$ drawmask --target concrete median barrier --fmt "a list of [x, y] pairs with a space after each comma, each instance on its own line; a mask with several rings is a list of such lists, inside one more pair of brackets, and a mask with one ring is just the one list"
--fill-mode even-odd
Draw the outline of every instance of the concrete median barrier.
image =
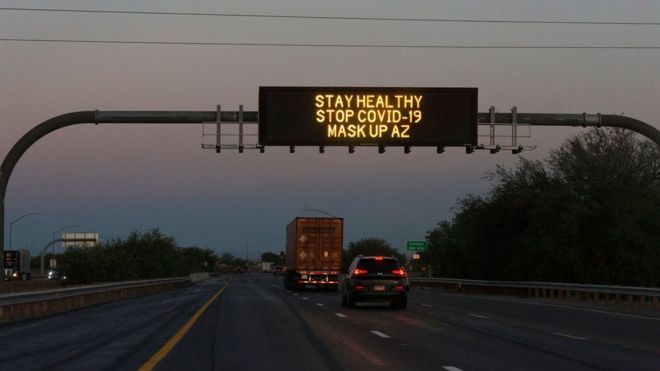
[[189, 277], [173, 279], [155, 280], [140, 282], [133, 282], [125, 284], [119, 284], [101, 285], [71, 289], [66, 289], [30, 295], [5, 295], [0, 302], [0, 323], [35, 317], [68, 311], [93, 305], [126, 299], [170, 290], [191, 285], [191, 281]]

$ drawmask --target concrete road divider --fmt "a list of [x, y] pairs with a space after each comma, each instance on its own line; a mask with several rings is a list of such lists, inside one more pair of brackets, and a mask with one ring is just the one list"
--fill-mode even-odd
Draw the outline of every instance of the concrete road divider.
[[431, 278], [411, 277], [410, 281], [412, 286], [420, 286], [441, 287], [457, 292], [491, 294], [512, 295], [527, 297], [550, 298], [578, 300], [589, 300], [613, 303], [622, 303], [660, 309], [660, 288], [594, 285], [536, 282], [491, 281], [449, 278]]
[[202, 272], [200, 273], [192, 273], [190, 276], [191, 282], [194, 283], [205, 280], [210, 278], [210, 276], [209, 272]]

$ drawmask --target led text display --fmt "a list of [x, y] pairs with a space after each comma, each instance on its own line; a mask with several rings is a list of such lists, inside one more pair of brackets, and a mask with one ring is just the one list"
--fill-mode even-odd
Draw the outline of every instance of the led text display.
[[259, 141], [261, 145], [352, 145], [459, 146], [476, 144], [477, 128], [477, 88], [359, 88], [353, 87], [341, 88], [319, 87], [261, 87], [260, 91], [259, 130]]

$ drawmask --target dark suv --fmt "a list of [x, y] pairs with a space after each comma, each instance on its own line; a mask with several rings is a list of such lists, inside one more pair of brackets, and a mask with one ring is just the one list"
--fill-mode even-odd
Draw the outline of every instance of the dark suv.
[[402, 309], [407, 307], [407, 293], [409, 290], [409, 283], [406, 271], [399, 263], [397, 259], [393, 257], [375, 256], [358, 256], [351, 262], [346, 275], [342, 282], [342, 288], [343, 294], [342, 301], [342, 305], [350, 308], [355, 307], [356, 302], [365, 301], [370, 301], [374, 302], [383, 301], [389, 301], [392, 307]]

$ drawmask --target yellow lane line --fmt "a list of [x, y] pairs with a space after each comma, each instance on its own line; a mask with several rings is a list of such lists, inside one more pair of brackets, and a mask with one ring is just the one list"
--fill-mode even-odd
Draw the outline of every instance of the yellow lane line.
[[150, 371], [164, 358], [185, 335], [195, 323], [198, 319], [206, 310], [222, 293], [230, 283], [232, 277], [230, 276], [226, 284], [212, 297], [189, 319], [167, 343], [145, 363], [139, 368], [139, 371]]

